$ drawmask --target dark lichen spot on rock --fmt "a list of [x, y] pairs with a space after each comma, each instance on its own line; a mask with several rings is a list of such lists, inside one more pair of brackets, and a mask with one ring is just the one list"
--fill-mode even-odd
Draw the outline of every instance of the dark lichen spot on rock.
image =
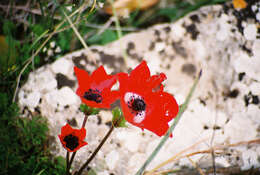
[[155, 30], [154, 32], [155, 36], [160, 37], [160, 31], [159, 30]]
[[123, 57], [117, 57], [113, 55], [107, 54], [103, 52], [98, 53], [100, 54], [100, 58], [103, 65], [107, 65], [115, 70], [113, 72], [117, 73], [123, 70], [121, 70], [124, 66], [124, 61]]
[[172, 42], [172, 47], [176, 53], [183, 57], [183, 58], [187, 58], [188, 55], [185, 49], [182, 45], [181, 41], [177, 42]]
[[252, 95], [252, 104], [259, 104], [259, 100], [258, 96], [254, 95]]
[[39, 115], [41, 114], [40, 107], [38, 106], [34, 108], [36, 114]]
[[253, 95], [251, 91], [246, 95], [244, 95], [244, 98], [245, 106], [248, 106], [250, 104], [255, 104], [255, 105], [259, 104], [259, 97], [257, 95]]
[[75, 118], [70, 119], [72, 120], [68, 119], [67, 118], [67, 123], [72, 126], [75, 127], [79, 126], [78, 125], [77, 122]]
[[232, 156], [232, 154], [230, 153], [226, 153], [226, 156]]
[[130, 54], [130, 51], [134, 49], [135, 49], [135, 44], [134, 43], [130, 41], [127, 46], [126, 52], [129, 54]]
[[[87, 71], [85, 68], [86, 63], [87, 64], [89, 64], [95, 66], [94, 62], [90, 61], [88, 61], [87, 56], [83, 54], [82, 55], [77, 57], [73, 57], [72, 60], [75, 66], [81, 69], [83, 69]], [[83, 64], [81, 63], [84, 62], [85, 64], [85, 65]], [[89, 71], [88, 73], [90, 73]]]
[[200, 98], [199, 99], [199, 100], [202, 105], [206, 106], [206, 101], [204, 99]]
[[164, 55], [165, 57], [165, 50], [164, 49], [160, 51], [159, 50], [159, 55]]
[[239, 73], [238, 78], [239, 82], [240, 80], [241, 82], [246, 74], [245, 72], [240, 72], [242, 73]]
[[226, 125], [230, 120], [231, 119], [227, 119], [225, 122]]
[[249, 104], [249, 102], [250, 98], [246, 95], [244, 95], [244, 100], [246, 108]]
[[25, 114], [25, 112], [29, 111], [28, 106], [25, 106], [22, 111], [22, 114]]
[[193, 14], [195, 15], [191, 15], [190, 18], [193, 22], [201, 23], [200, 22], [200, 20], [197, 14]]
[[191, 24], [187, 26], [185, 26], [187, 32], [191, 34], [191, 38], [194, 40], [196, 40], [199, 33], [199, 32], [195, 24]]
[[74, 81], [67, 78], [64, 74], [58, 73], [55, 78], [56, 78], [57, 82], [57, 88], [59, 89], [65, 86], [67, 86], [73, 88], [75, 86], [75, 82]]
[[91, 49], [92, 52], [95, 53], [99, 52], [98, 49]]
[[246, 52], [249, 56], [253, 56], [252, 50], [248, 48], [244, 45], [240, 45], [241, 49]]
[[96, 124], [100, 125], [102, 123], [102, 119], [100, 115], [97, 115], [98, 123]]
[[134, 59], [135, 59], [139, 62], [140, 62], [144, 59], [136, 53], [133, 54], [129, 54], [129, 56], [130, 56]]
[[140, 63], [142, 61], [142, 57], [140, 56], [136, 53], [134, 53], [135, 45], [133, 42], [129, 42], [127, 46], [127, 47], [126, 51], [128, 55], [132, 57], [134, 59], [138, 60]]
[[217, 130], [221, 129], [221, 127], [216, 125], [214, 125], [213, 128], [213, 130]]
[[110, 121], [109, 121], [104, 124], [110, 127], [112, 126], [112, 122]]
[[162, 40], [160, 36], [160, 31], [159, 30], [155, 30], [154, 32], [156, 40], [156, 42], [161, 42]]
[[187, 74], [188, 75], [194, 75], [196, 73], [196, 69], [195, 65], [194, 65], [190, 63], [185, 63], [187, 64], [183, 64], [181, 70], [183, 72]]
[[171, 27], [169, 26], [167, 26], [162, 29], [167, 33], [169, 33], [171, 31]]
[[155, 46], [155, 42], [151, 42], [149, 48], [150, 51], [154, 50]]
[[239, 94], [239, 90], [237, 89], [232, 89], [234, 90], [229, 91], [227, 95], [227, 97], [234, 98], [236, 98]]
[[230, 6], [226, 3], [225, 2], [222, 6], [222, 9], [225, 14], [229, 14], [228, 13], [230, 9]]

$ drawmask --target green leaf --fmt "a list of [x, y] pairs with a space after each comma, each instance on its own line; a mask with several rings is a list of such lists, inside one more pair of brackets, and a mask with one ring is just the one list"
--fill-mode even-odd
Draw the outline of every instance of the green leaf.
[[80, 107], [80, 111], [84, 113], [85, 113], [90, 110], [90, 106], [89, 108], [86, 104], [81, 104]]
[[72, 37], [72, 30], [69, 30], [62, 32], [58, 34], [58, 39], [55, 41], [57, 41], [57, 45], [59, 45], [62, 51], [62, 52], [70, 50], [70, 44]]
[[55, 163], [56, 161], [58, 165], [62, 165], [62, 166], [66, 167], [66, 160], [61, 156], [59, 156], [55, 158]]
[[122, 113], [121, 109], [117, 108], [114, 108], [112, 111], [113, 116], [112, 121], [113, 125], [116, 127], [127, 127], [125, 118], [124, 117]]
[[42, 34], [43, 32], [44, 34], [45, 30], [43, 26], [39, 24], [35, 24], [32, 26], [32, 30], [37, 36], [41, 36]]
[[104, 45], [117, 39], [117, 35], [115, 31], [109, 30], [108, 29], [106, 30], [100, 35], [94, 35], [87, 40], [88, 43], [91, 44], [99, 44]]
[[97, 108], [91, 108], [91, 115], [95, 115], [99, 113], [101, 111]]
[[8, 35], [14, 32], [15, 32], [15, 28], [16, 30], [15, 25], [12, 21], [6, 20], [5, 19], [3, 26], [3, 33], [6, 35]]
[[81, 104], [80, 107], [81, 112], [82, 112], [86, 115], [95, 115], [99, 113], [101, 111], [97, 108], [94, 108], [90, 107], [85, 104]]
[[101, 45], [102, 43], [104, 45], [117, 39], [117, 35], [115, 31], [110, 30], [106, 30], [102, 35]]

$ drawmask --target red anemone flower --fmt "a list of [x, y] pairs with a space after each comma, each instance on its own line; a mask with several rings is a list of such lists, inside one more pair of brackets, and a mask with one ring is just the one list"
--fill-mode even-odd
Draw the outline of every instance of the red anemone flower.
[[86, 137], [86, 132], [85, 128], [78, 129], [74, 129], [68, 124], [67, 124], [61, 128], [61, 135], [58, 135], [59, 138], [63, 146], [66, 150], [70, 152], [74, 152], [85, 145], [89, 144], [88, 143], [84, 141], [85, 135]]
[[130, 75], [123, 73], [119, 73], [118, 77], [120, 85], [120, 92], [121, 104], [122, 110], [126, 120], [132, 124], [142, 129], [146, 129], [160, 136], [165, 135], [169, 127], [168, 122], [172, 120], [177, 115], [178, 111], [178, 105], [176, 101], [172, 95], [163, 91], [163, 85], [160, 83], [166, 79], [166, 75], [163, 73], [156, 75], [150, 76], [150, 72], [148, 67], [145, 61], [144, 61], [132, 71]]
[[104, 108], [110, 108], [110, 104], [111, 104], [115, 101], [119, 94], [115, 91], [111, 91], [111, 87], [116, 83], [116, 77], [111, 75], [107, 75], [103, 66], [101, 66], [93, 72], [91, 76], [84, 70], [74, 67], [74, 71], [78, 80], [78, 82], [79, 86], [76, 92], [76, 94], [80, 97], [82, 102], [91, 107]]

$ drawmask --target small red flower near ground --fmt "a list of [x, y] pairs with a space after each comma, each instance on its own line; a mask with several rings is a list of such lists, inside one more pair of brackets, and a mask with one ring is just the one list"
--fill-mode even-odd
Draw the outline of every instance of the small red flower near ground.
[[76, 151], [85, 145], [89, 144], [88, 143], [84, 141], [85, 135], [86, 137], [86, 132], [85, 128], [78, 129], [74, 129], [68, 124], [67, 124], [61, 128], [61, 134], [59, 135], [58, 136], [63, 146], [66, 150], [70, 152], [74, 152]]
[[156, 75], [150, 76], [150, 72], [148, 67], [145, 61], [144, 61], [132, 71], [130, 75], [123, 73], [119, 73], [118, 77], [120, 84], [120, 92], [121, 104], [122, 110], [126, 120], [132, 124], [142, 129], [146, 129], [151, 131], [159, 136], [165, 135], [169, 127], [168, 122], [172, 120], [177, 115], [179, 107], [176, 101], [172, 95], [163, 91], [163, 85], [160, 83], [166, 79], [166, 75], [162, 72], [160, 75]]
[[112, 104], [118, 97], [118, 92], [114, 91], [111, 91], [111, 87], [116, 83], [116, 77], [111, 75], [107, 75], [105, 71], [103, 66], [101, 66], [93, 72], [91, 76], [84, 70], [74, 67], [74, 71], [78, 80], [79, 87], [78, 88], [76, 92], [76, 94], [80, 97], [82, 102], [91, 107], [102, 108], [110, 108], [110, 104]]

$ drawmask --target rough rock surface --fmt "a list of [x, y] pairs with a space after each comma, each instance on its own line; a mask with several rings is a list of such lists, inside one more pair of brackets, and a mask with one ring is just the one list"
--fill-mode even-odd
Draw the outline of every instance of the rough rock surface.
[[[243, 170], [260, 167], [260, 148], [259, 144], [260, 134], [260, 34], [259, 22], [260, 4], [253, 0], [246, 9], [236, 10], [229, 4], [218, 6], [205, 7], [172, 24], [157, 25], [141, 32], [129, 34], [117, 41], [105, 46], [95, 46], [91, 47], [98, 64], [102, 64], [109, 73], [114, 73], [122, 71], [124, 60], [122, 56], [124, 48], [128, 55], [127, 68], [134, 68], [142, 59], [146, 60], [153, 73], [165, 72], [168, 78], [165, 82], [166, 90], [175, 96], [179, 104], [183, 102], [199, 70], [203, 69], [203, 75], [188, 109], [184, 114], [173, 134], [173, 138], [168, 140], [164, 147], [147, 169], [150, 169], [179, 153], [183, 155], [203, 150], [209, 150], [205, 153], [197, 153], [190, 157], [202, 170], [209, 170], [213, 168], [211, 149], [213, 147], [215, 164], [217, 170], [233, 167]], [[72, 70], [74, 65], [92, 72], [95, 68], [83, 49], [64, 56], [52, 64], [44, 66], [30, 74], [28, 81], [19, 91], [19, 102], [25, 116], [39, 113], [48, 119], [50, 131], [53, 137], [52, 152], [63, 156], [67, 155], [56, 137], [61, 127], [67, 122], [76, 127], [80, 127], [83, 120], [83, 114], [79, 111], [80, 99], [74, 94], [78, 84]], [[129, 124], [128, 128], [116, 129], [105, 145], [90, 165], [99, 175], [118, 174], [123, 175], [134, 174], [161, 139], [148, 131], [143, 131]], [[75, 166], [86, 159], [98, 144], [111, 125], [111, 112], [103, 110], [98, 116], [90, 116], [86, 125], [87, 133], [86, 141], [90, 144], [78, 151]], [[184, 167], [194, 168], [193, 164], [185, 156], [166, 165], [161, 169], [174, 169]], [[180, 152], [188, 148], [185, 152]], [[220, 173], [225, 174], [224, 170]]]

